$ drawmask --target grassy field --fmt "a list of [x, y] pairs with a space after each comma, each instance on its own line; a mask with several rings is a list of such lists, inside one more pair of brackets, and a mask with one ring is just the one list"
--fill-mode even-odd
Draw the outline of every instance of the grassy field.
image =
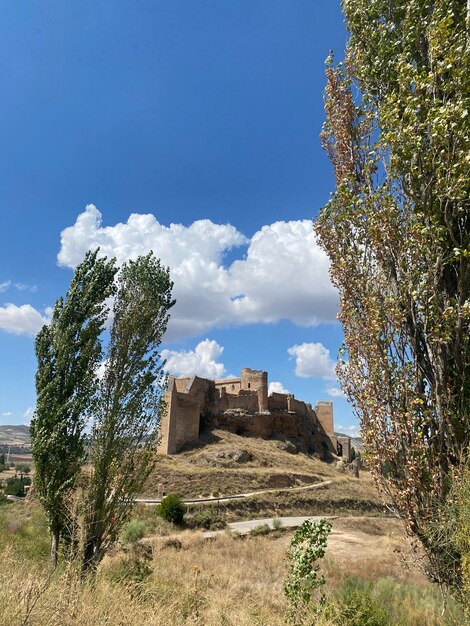
[[[79, 581], [72, 566], [61, 565], [53, 576], [48, 573], [48, 540], [44, 518], [37, 505], [21, 503], [0, 506], [0, 626], [143, 626], [171, 625], [176, 626], [280, 626], [287, 623], [283, 583], [286, 572], [285, 551], [292, 533], [281, 532], [266, 536], [239, 538], [224, 534], [212, 541], [204, 540], [200, 532], [185, 531], [179, 534], [179, 544], [155, 535], [146, 540], [152, 547], [148, 560], [136, 556], [135, 549], [117, 549], [103, 561], [95, 581]], [[441, 599], [437, 589], [424, 581], [418, 573], [403, 568], [393, 551], [394, 546], [403, 542], [397, 522], [389, 520], [342, 520], [334, 527], [323, 568], [327, 579], [325, 602], [317, 615], [303, 611], [297, 615], [297, 624], [323, 626], [460, 626], [459, 609], [450, 602], [445, 614], [441, 617]]]
[[[287, 569], [286, 553], [293, 531], [282, 529], [269, 535], [240, 537], [224, 532], [212, 540], [205, 539], [201, 531], [177, 528], [157, 517], [153, 507], [135, 506], [134, 517], [145, 523], [145, 538], [135, 546], [119, 545], [102, 561], [95, 580], [80, 580], [73, 565], [62, 562], [54, 574], [49, 571], [49, 540], [44, 516], [37, 502], [1, 503], [0, 509], [0, 626], [193, 626], [280, 626], [289, 622], [283, 587]], [[299, 626], [464, 626], [458, 606], [450, 599], [444, 614], [439, 590], [427, 582], [417, 570], [402, 563], [411, 560], [400, 522], [389, 517], [367, 471], [357, 480], [338, 471], [333, 464], [302, 454], [288, 454], [279, 442], [247, 439], [218, 430], [207, 436], [205, 445], [172, 457], [161, 457], [144, 493], [154, 497], [162, 482], [166, 491], [185, 497], [234, 494], [269, 489], [266, 493], [219, 504], [190, 506], [187, 517], [192, 524], [199, 513], [210, 510], [222, 521], [290, 515], [335, 515], [322, 570], [327, 578], [323, 602], [296, 612], [295, 623]], [[244, 463], [236, 463], [227, 451], [247, 451]], [[295, 489], [320, 482], [320, 488]]]

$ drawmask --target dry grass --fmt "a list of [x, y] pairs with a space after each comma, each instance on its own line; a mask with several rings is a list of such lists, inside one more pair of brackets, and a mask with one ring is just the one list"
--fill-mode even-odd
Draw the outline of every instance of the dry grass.
[[[136, 559], [132, 552], [117, 551], [104, 560], [94, 582], [80, 582], [72, 567], [61, 569], [49, 579], [47, 567], [47, 555], [33, 550], [35, 543], [47, 540], [40, 513], [33, 505], [23, 508], [18, 504], [0, 508], [4, 541], [0, 545], [0, 626], [155, 626], [159, 625], [184, 626], [280, 626], [286, 623], [286, 605], [283, 592], [283, 582], [286, 570], [284, 556], [290, 534], [285, 532], [280, 539], [274, 535], [241, 539], [225, 534], [209, 542], [203, 539], [202, 534], [186, 531], [179, 535], [180, 544], [170, 543], [163, 537], [152, 539], [153, 552], [147, 577], [136, 565]], [[336, 552], [333, 538], [324, 567], [328, 582], [327, 586], [329, 613], [322, 614], [315, 623], [324, 626], [342, 626], [367, 623], [344, 621], [341, 615], [349, 596], [345, 596], [344, 585], [349, 584], [351, 572], [358, 578], [359, 591], [365, 589], [375, 603], [388, 604], [391, 612], [397, 609], [389, 626], [438, 626], [442, 624], [457, 625], [458, 621], [441, 621], [439, 597], [434, 588], [425, 583], [403, 584], [406, 577], [397, 561], [388, 556], [386, 538], [380, 532], [391, 535], [399, 530], [393, 520], [366, 520], [362, 533], [371, 546], [383, 542], [383, 558], [347, 559]], [[342, 533], [347, 520], [336, 520], [334, 532]], [[314, 618], [305, 616], [304, 624], [311, 626]], [[20, 515], [21, 528], [12, 523]], [[364, 543], [364, 557], [369, 549]]]
[[[384, 514], [382, 501], [369, 474], [363, 471], [359, 480], [347, 476], [336, 469], [334, 465], [304, 454], [291, 454], [279, 448], [280, 441], [245, 438], [219, 429], [207, 434], [199, 446], [173, 456], [160, 457], [155, 472], [147, 484], [145, 495], [155, 498], [159, 484], [163, 484], [165, 493], [174, 493], [184, 498], [231, 495], [270, 489], [270, 493], [256, 495], [247, 499], [221, 503], [219, 507], [227, 522], [239, 519], [283, 515], [336, 514], [342, 515], [363, 514]], [[245, 450], [251, 454], [253, 460], [240, 464], [216, 457], [218, 452], [236, 449]], [[319, 489], [295, 491], [296, 487], [309, 485], [323, 481], [334, 482]], [[279, 486], [279, 492], [271, 492]]]
[[229, 536], [223, 536], [210, 543], [202, 540], [200, 534], [188, 534], [182, 538], [183, 546], [181, 550], [156, 546], [155, 555], [151, 563], [152, 574], [142, 582], [116, 581], [116, 574], [126, 557], [119, 555], [105, 560], [94, 584], [80, 583], [71, 570], [48, 581], [43, 568], [33, 567], [25, 561], [19, 561], [12, 552], [4, 552], [0, 577], [0, 605], [3, 609], [0, 626], [19, 626], [31, 610], [27, 623], [33, 626], [82, 626], [127, 625], [132, 626], [169, 624], [177, 626], [193, 624], [239, 626], [259, 624], [281, 625], [285, 623], [284, 616], [285, 605], [282, 590], [284, 567], [282, 551], [266, 545], [266, 540], [262, 538], [241, 542]]
[[[363, 474], [359, 480], [347, 477], [340, 473], [338, 478], [333, 483], [313, 489], [297, 491], [281, 491], [261, 494], [244, 499], [222, 502], [218, 506], [221, 515], [227, 522], [245, 519], [297, 515], [339, 515], [343, 516], [360, 515], [366, 515], [379, 516], [388, 514], [383, 505], [380, 497], [368, 474]], [[191, 505], [189, 511], [195, 511], [201, 509], [203, 505]]]
[[[293, 455], [279, 449], [279, 441], [243, 437], [221, 430], [214, 430], [203, 437], [198, 447], [170, 456], [160, 456], [154, 473], [148, 482], [144, 495], [151, 497], [156, 496], [159, 483], [163, 484], [166, 493], [175, 493], [182, 497], [204, 497], [216, 492], [222, 495], [229, 495], [270, 488], [277, 476], [284, 478], [288, 484], [297, 485], [308, 484], [336, 476], [337, 473], [331, 465], [311, 456], [300, 453]], [[241, 464], [218, 458], [216, 453], [236, 449], [245, 450], [252, 455], [252, 460]]]

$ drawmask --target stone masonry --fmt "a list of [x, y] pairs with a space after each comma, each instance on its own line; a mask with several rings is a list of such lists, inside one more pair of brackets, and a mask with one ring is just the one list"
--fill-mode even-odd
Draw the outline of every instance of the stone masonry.
[[336, 453], [337, 445], [333, 427], [333, 402], [325, 401], [318, 402], [314, 410], [311, 405], [297, 399], [291, 394], [272, 393], [268, 397], [268, 377], [267, 372], [243, 368], [240, 378], [220, 380], [209, 380], [195, 376], [184, 378], [170, 377], [165, 399], [166, 403], [166, 410], [162, 418], [161, 433], [158, 451], [163, 454], [175, 454], [184, 447], [198, 442], [200, 433], [204, 427], [218, 427], [245, 436], [265, 438], [274, 438], [293, 441], [300, 449], [311, 453], [316, 452], [322, 455]]

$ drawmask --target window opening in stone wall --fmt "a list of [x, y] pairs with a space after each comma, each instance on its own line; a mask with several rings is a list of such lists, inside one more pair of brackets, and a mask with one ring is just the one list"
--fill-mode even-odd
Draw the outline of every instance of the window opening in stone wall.
[[252, 387], [251, 386], [251, 383], [248, 383], [248, 388]]

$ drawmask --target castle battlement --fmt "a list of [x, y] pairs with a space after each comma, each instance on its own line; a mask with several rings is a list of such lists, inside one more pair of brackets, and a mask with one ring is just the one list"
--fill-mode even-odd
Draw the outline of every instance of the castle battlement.
[[323, 453], [336, 451], [336, 442], [333, 426], [333, 406], [331, 401], [319, 401], [314, 410], [310, 404], [297, 399], [291, 394], [272, 393], [268, 396], [268, 372], [243, 368], [240, 377], [221, 380], [210, 380], [196, 376], [181, 378], [170, 377], [165, 399], [166, 409], [162, 417], [160, 442], [157, 450], [163, 454], [174, 454], [184, 446], [197, 443], [203, 423], [228, 430], [244, 436], [287, 439], [294, 440], [306, 451]]

